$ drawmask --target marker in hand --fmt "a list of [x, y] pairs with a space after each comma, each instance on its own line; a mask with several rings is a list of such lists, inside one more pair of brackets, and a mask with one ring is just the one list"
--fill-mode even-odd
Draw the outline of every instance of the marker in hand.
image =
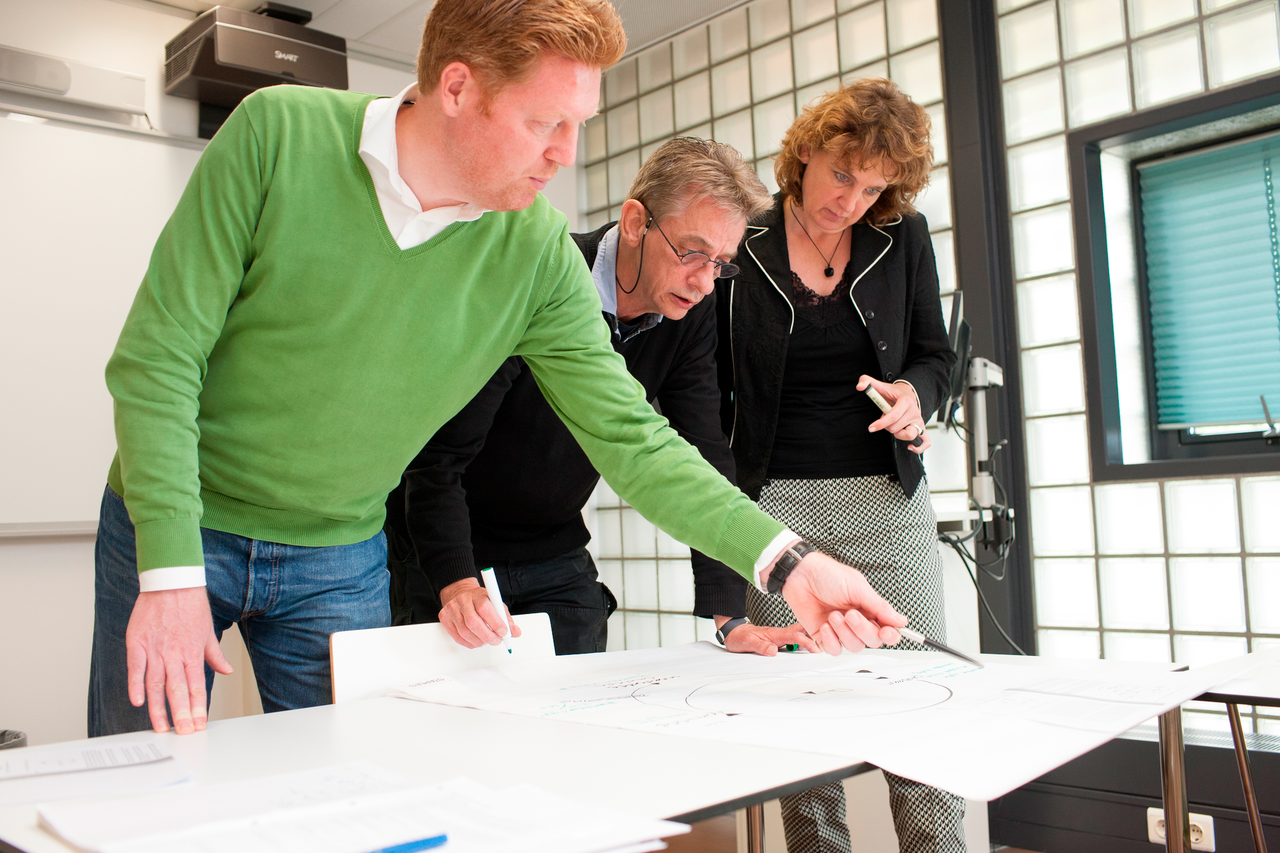
[[[865, 390], [866, 394], [879, 409], [883, 413], [888, 413], [892, 407], [887, 400], [873, 387], [869, 385]], [[908, 442], [911, 446], [918, 447], [923, 444], [923, 435], [918, 435]]]
[[[506, 618], [506, 610], [493, 568], [486, 568], [481, 571], [482, 579], [490, 602], [497, 612], [499, 618], [505, 621], [510, 635], [511, 629], [510, 623]], [[505, 635], [501, 641], [508, 654], [513, 653]]]

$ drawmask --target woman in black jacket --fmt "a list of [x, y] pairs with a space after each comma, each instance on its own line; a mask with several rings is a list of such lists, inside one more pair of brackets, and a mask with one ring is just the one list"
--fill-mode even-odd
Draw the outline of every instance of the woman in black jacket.
[[[863, 570], [874, 588], [907, 615], [916, 629], [945, 643], [941, 566], [936, 544], [936, 526], [920, 456], [930, 444], [924, 425], [943, 399], [954, 360], [943, 325], [934, 257], [926, 223], [910, 204], [927, 183], [932, 161], [928, 115], [887, 79], [861, 79], [814, 102], [788, 130], [774, 168], [780, 188], [774, 209], [749, 229], [738, 254], [739, 276], [718, 283], [719, 349], [723, 416], [736, 461], [740, 486], [764, 509], [818, 549]], [[963, 799], [886, 773], [901, 851], [964, 851]], [[782, 800], [789, 852], [850, 850], [842, 786], [835, 782]], [[754, 624], [786, 625], [796, 621], [781, 597], [748, 589], [747, 611]], [[875, 389], [892, 407], [883, 415], [864, 391]]]

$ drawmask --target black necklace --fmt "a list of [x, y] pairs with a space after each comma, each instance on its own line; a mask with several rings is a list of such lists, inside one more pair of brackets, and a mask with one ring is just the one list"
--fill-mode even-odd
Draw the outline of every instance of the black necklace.
[[832, 263], [834, 256], [838, 251], [840, 241], [843, 236], [843, 231], [830, 257], [824, 255], [803, 224], [795, 212], [794, 204], [790, 205], [794, 219], [823, 259], [826, 264], [824, 271], [824, 275], [828, 278], [834, 276], [834, 269]]

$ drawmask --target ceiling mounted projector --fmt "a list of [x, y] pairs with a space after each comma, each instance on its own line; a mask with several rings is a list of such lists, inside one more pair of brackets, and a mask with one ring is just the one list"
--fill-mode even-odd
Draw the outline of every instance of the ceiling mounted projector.
[[307, 28], [302, 22], [310, 20], [309, 12], [267, 2], [257, 14], [218, 5], [197, 17], [195, 21], [165, 45], [165, 93], [233, 109], [245, 96], [260, 88], [285, 83], [340, 89], [348, 88], [346, 39]]

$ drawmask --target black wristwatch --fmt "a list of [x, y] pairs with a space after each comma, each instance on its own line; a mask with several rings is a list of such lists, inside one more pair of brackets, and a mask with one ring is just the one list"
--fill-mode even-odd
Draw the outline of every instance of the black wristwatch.
[[725, 645], [729, 634], [740, 625], [749, 624], [749, 620], [746, 616], [733, 618], [724, 623], [721, 627], [716, 630], [715, 635], [716, 639], [721, 645]]
[[767, 585], [767, 592], [771, 594], [780, 594], [784, 584], [790, 574], [807, 554], [817, 551], [815, 547], [801, 539], [793, 545], [788, 547], [778, 559], [768, 578]]

